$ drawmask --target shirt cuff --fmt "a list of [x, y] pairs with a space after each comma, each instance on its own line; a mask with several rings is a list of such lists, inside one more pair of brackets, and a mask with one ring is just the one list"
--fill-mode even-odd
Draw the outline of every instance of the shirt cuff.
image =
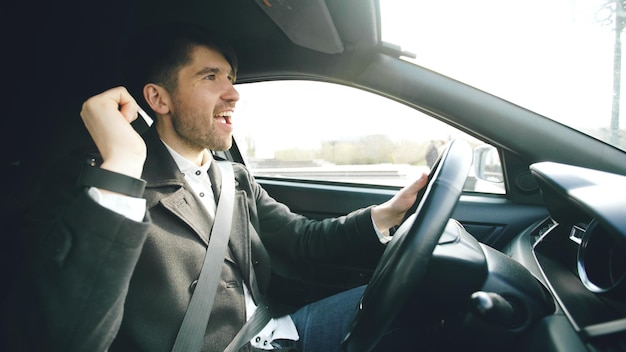
[[[262, 350], [274, 350], [275, 346], [271, 343], [275, 340], [283, 339], [295, 341], [299, 340], [299, 334], [291, 316], [287, 315], [277, 318], [272, 318], [261, 331], [254, 336], [250, 341], [251, 345], [256, 348]], [[245, 300], [246, 314], [246, 319], [249, 320], [257, 308], [257, 307], [245, 283], [243, 286]]]
[[382, 232], [379, 230], [374, 221], [373, 217], [371, 217], [372, 223], [372, 225], [378, 237], [379, 241], [383, 244], [387, 244], [393, 238], [390, 234], [389, 230]]
[[146, 200], [143, 198], [137, 198], [119, 194], [103, 193], [97, 188], [89, 186], [88, 191], [89, 196], [96, 202], [102, 206], [108, 209], [126, 217], [134, 221], [141, 222], [144, 217], [146, 209]]

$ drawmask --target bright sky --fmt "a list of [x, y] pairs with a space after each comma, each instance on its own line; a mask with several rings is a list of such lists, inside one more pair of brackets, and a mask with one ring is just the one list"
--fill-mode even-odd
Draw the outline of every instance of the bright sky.
[[383, 38], [417, 54], [415, 62], [495, 94], [555, 119], [579, 126], [596, 126], [600, 121], [605, 126], [609, 125], [611, 109], [614, 35], [610, 28], [600, 26], [596, 19], [600, 5], [605, 0], [529, 0], [519, 1], [485, 0], [408, 1], [402, 0], [380, 0], [383, 17], [395, 20], [384, 21]]

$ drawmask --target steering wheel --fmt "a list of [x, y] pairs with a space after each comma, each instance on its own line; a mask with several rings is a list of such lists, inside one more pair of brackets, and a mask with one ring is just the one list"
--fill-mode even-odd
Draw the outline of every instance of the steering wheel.
[[407, 212], [407, 216], [388, 244], [361, 299], [360, 304], [349, 331], [342, 342], [342, 348], [348, 352], [369, 352], [375, 347], [389, 327], [400, 310], [419, 285], [426, 273], [430, 259], [459, 199], [472, 162], [472, 148], [463, 140], [451, 140], [444, 148], [431, 170], [427, 184], [420, 193], [413, 207]]

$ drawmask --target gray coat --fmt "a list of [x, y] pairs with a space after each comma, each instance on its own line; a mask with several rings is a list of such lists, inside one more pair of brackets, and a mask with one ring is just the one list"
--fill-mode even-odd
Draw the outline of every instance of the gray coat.
[[[32, 227], [30, 249], [35, 300], [29, 315], [40, 323], [36, 341], [44, 341], [45, 350], [75, 351], [170, 351], [200, 271], [213, 223], [153, 129], [144, 135], [148, 148], [148, 154], [142, 177], [148, 182], [144, 196], [147, 201], [147, 211], [143, 222], [135, 222], [99, 206], [83, 190], [72, 187], [45, 200], [58, 204], [47, 217], [42, 209], [36, 214], [42, 221]], [[284, 205], [275, 201], [258, 185], [243, 165], [234, 163], [236, 186], [234, 217], [228, 252], [224, 261], [218, 293], [208, 326], [203, 351], [222, 351], [245, 321], [243, 285], [247, 285], [255, 301], [266, 295], [272, 270], [270, 258], [290, 263], [330, 262], [348, 257], [371, 256], [374, 261], [378, 259], [384, 247], [379, 242], [372, 226], [370, 208], [359, 210], [340, 218], [314, 221], [293, 213]], [[219, 167], [212, 165], [209, 172], [214, 185], [220, 185]], [[214, 189], [215, 196], [219, 199], [219, 189]], [[36, 325], [31, 325], [31, 330], [36, 331]]]

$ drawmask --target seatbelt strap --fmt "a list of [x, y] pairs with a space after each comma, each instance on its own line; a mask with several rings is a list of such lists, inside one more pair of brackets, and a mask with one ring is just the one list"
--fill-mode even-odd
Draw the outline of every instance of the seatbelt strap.
[[221, 171], [222, 179], [222, 185], [217, 206], [216, 213], [205, 257], [199, 278], [186, 312], [173, 347], [172, 352], [185, 352], [200, 351], [215, 298], [231, 230], [233, 213], [235, 182], [232, 166], [229, 161], [217, 161]]
[[251, 318], [247, 321], [224, 351], [225, 352], [235, 352], [237, 351], [265, 327], [272, 317], [271, 313], [268, 306], [263, 304], [258, 306]]

